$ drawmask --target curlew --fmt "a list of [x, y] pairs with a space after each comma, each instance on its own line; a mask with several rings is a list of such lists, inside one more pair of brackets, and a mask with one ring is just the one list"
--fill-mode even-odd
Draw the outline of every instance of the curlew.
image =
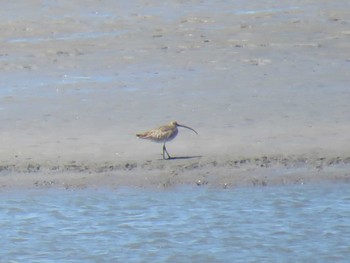
[[173, 159], [172, 158], [169, 154], [165, 146], [166, 142], [170, 141], [176, 137], [178, 133], [178, 131], [177, 127], [182, 127], [191, 130], [197, 134], [198, 134], [195, 130], [187, 126], [178, 124], [175, 120], [169, 123], [169, 124], [161, 126], [157, 128], [147, 131], [143, 133], [137, 134], [135, 135], [139, 138], [146, 139], [156, 142], [161, 143], [163, 143], [163, 159], [165, 159], [165, 153], [167, 154], [168, 158], [169, 159]]

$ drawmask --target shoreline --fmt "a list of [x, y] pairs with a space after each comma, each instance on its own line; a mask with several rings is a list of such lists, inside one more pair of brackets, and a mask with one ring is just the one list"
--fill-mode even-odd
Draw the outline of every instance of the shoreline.
[[309, 184], [323, 182], [350, 182], [350, 157], [280, 156], [266, 156], [250, 158], [238, 158], [234, 159], [229, 156], [200, 157], [165, 160], [153, 160], [123, 161], [118, 163], [106, 162], [95, 163], [91, 162], [79, 162], [73, 161], [65, 164], [53, 165], [35, 163], [4, 165], [0, 165], [0, 189], [20, 189], [47, 188], [72, 190], [76, 189], [105, 188], [116, 189], [124, 187], [155, 189], [169, 189], [184, 186], [204, 186], [212, 188], [224, 189], [240, 187], [260, 187], [299, 184]]

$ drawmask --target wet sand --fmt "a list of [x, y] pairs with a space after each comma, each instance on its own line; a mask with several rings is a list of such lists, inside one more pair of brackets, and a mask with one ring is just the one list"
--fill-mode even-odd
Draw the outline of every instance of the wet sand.
[[[96, 187], [147, 186], [164, 187], [188, 184], [226, 187], [244, 185], [269, 185], [325, 181], [348, 181], [349, 172], [350, 110], [349, 74], [350, 57], [349, 4], [342, 1], [293, 1], [287, 4], [256, 1], [229, 3], [215, 3], [208, 1], [197, 3], [184, 3], [179, 0], [166, 5], [153, 1], [140, 1], [136, 3], [105, 1], [103, 6], [97, 2], [47, 2], [6, 3], [0, 14], [1, 47], [0, 58], [0, 119], [2, 124], [0, 128], [0, 187]], [[185, 130], [180, 130], [178, 137], [167, 145], [169, 153], [178, 157], [192, 157], [165, 161], [161, 160], [161, 145], [136, 139], [136, 133], [167, 123], [172, 119], [198, 130], [199, 136]]]
[[300, 157], [267, 157], [248, 159], [232, 160], [221, 157], [219, 158], [198, 158], [169, 160], [165, 161], [161, 160], [154, 161], [150, 160], [134, 162], [120, 162], [116, 164], [108, 163], [99, 164], [93, 163], [78, 163], [74, 162], [59, 166], [43, 167], [39, 164], [32, 164], [25, 166], [11, 166], [1, 167], [0, 187], [4, 189], [11, 188], [57, 188], [69, 190], [91, 188], [108, 188], [117, 189], [125, 187], [130, 187], [160, 189], [174, 188], [187, 185], [212, 187], [226, 189], [238, 187], [261, 186], [270, 186], [294, 184], [309, 184], [329, 182], [338, 183], [350, 183], [350, 173], [348, 169], [350, 164], [350, 158], [345, 159], [337, 158], [323, 158], [307, 159]]

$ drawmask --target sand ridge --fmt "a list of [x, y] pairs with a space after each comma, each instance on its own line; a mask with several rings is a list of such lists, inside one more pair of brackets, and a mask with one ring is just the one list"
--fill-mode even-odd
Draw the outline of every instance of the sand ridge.
[[64, 165], [50, 166], [43, 166], [39, 164], [31, 164], [18, 166], [14, 165], [4, 165], [0, 167], [0, 186], [6, 188], [10, 187], [41, 188], [62, 188], [66, 189], [89, 188], [118, 188], [127, 186], [134, 187], [164, 189], [183, 185], [204, 186], [227, 189], [228, 188], [247, 186], [263, 186], [328, 182], [349, 182], [350, 176], [348, 169], [350, 162], [350, 158], [334, 157], [336, 158], [316, 157], [275, 156], [271, 157], [264, 156], [260, 158], [245, 158], [234, 160], [222, 156], [215, 158], [195, 157], [191, 158], [187, 157], [173, 160], [148, 160], [135, 162], [111, 163], [80, 163], [72, 162]]

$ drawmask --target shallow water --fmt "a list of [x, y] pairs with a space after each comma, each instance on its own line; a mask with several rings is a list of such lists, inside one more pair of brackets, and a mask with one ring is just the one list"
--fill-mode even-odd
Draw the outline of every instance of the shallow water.
[[243, 188], [227, 190], [216, 190], [205, 188], [184, 188], [166, 191], [155, 191], [135, 189], [109, 190], [79, 190], [75, 191], [57, 190], [42, 190], [17, 192], [3, 191], [0, 199], [2, 248], [0, 254], [1, 262], [74, 262], [79, 261], [90, 262], [233, 262], [277, 262], [346, 262], [350, 255], [350, 213], [348, 205], [350, 198], [349, 185], [330, 184], [326, 185], [250, 188]]

